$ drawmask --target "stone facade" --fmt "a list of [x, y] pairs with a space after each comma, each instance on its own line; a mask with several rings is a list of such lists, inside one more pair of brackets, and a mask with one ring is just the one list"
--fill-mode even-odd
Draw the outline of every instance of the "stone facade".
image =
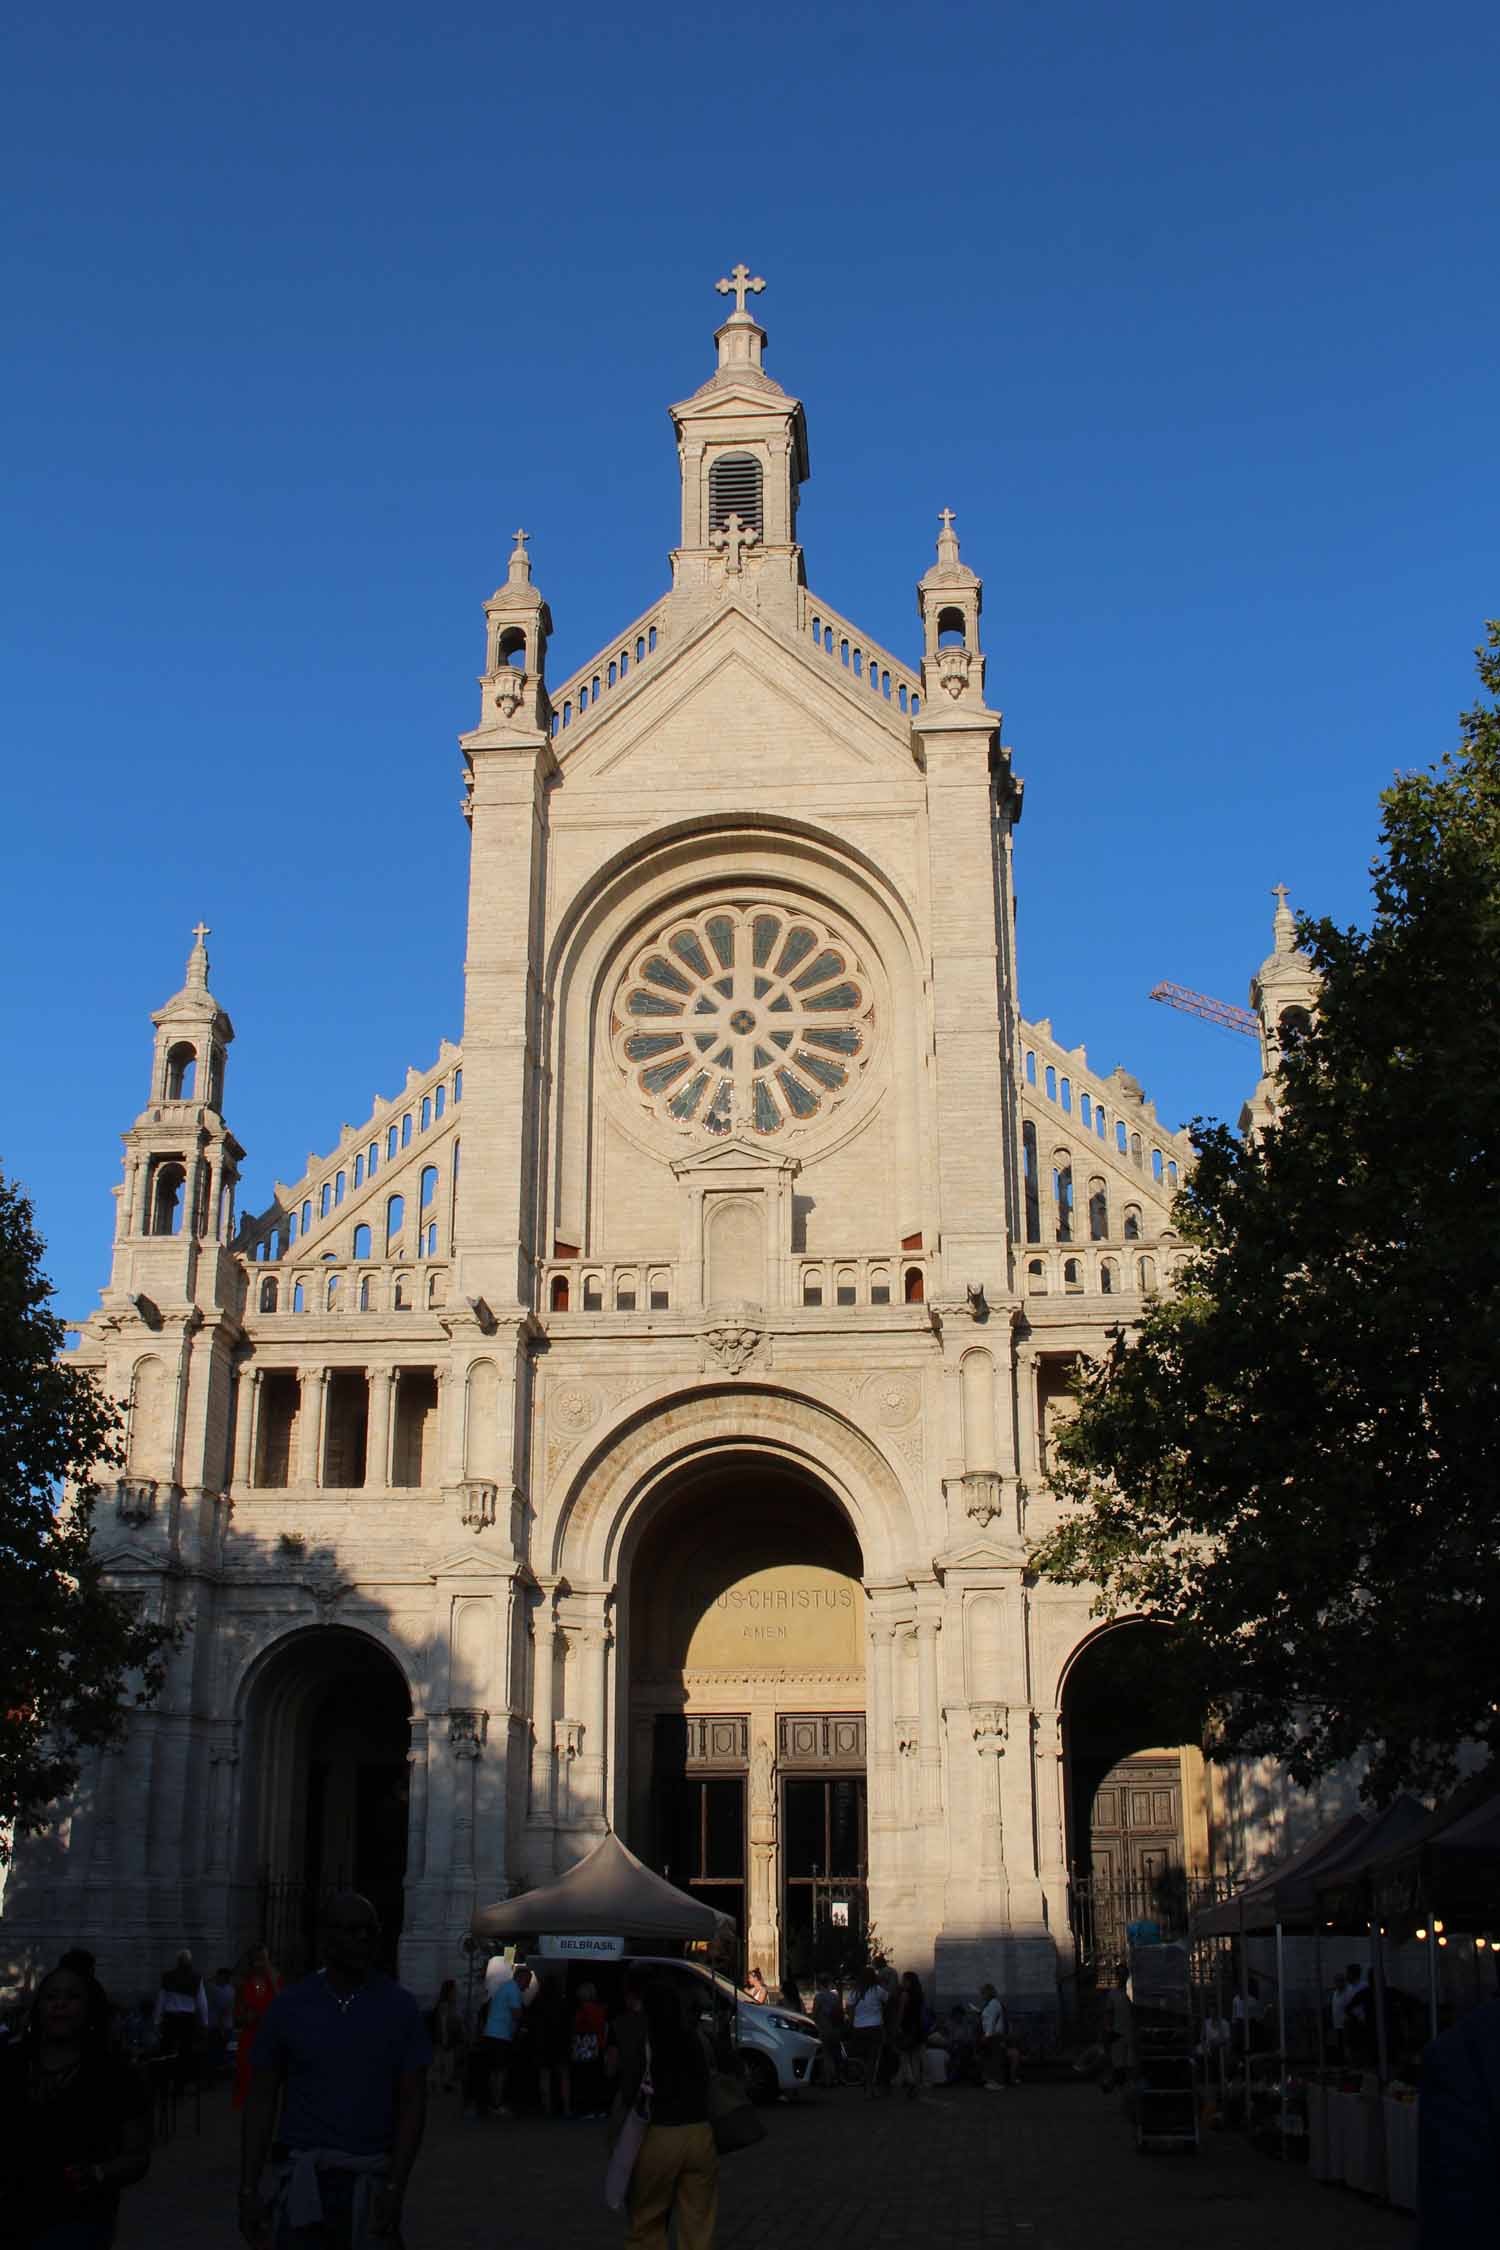
[[658, 1860], [664, 1741], [678, 1798], [698, 1771], [743, 1788], [740, 1885], [750, 1954], [772, 1965], [786, 1942], [789, 1776], [861, 1778], [858, 1817], [870, 1915], [890, 1953], [964, 1987], [982, 1964], [1017, 1998], [1049, 2006], [1068, 1925], [1064, 1689], [1074, 1654], [1097, 1634], [1086, 1594], [1034, 1583], [1025, 1547], [1051, 1521], [1046, 1460], [1070, 1365], [1173, 1274], [1172, 1197], [1190, 1153], [1123, 1071], [1103, 1075], [1018, 1011], [1011, 871], [1023, 791], [986, 692], [980, 590], [947, 514], [917, 593], [922, 655], [907, 666], [808, 590], [796, 516], [809, 456], [802, 407], [770, 378], [740, 268], [709, 380], [674, 409], [683, 508], [669, 591], [566, 683], [548, 680], [550, 620], [522, 535], [489, 603], [478, 724], [462, 740], [472, 843], [464, 1034], [250, 1218], [234, 1212], [241, 1151], [225, 1121], [229, 1019], [211, 996], [200, 928], [183, 990], [158, 1013], [149, 1102], [127, 1134], [110, 1284], [79, 1345], [128, 1412], [129, 1466], [99, 1512], [114, 1579], [188, 1627], [159, 1702], [89, 1772], [66, 1818], [18, 1857], [5, 1918], [13, 1963], [86, 1939], [123, 1976], [192, 1941], [205, 1959], [243, 1944], [299, 1885], [358, 1875], [394, 1822], [402, 1972], [424, 1990], [451, 1968], [473, 1904], [568, 1865], [608, 1820]]

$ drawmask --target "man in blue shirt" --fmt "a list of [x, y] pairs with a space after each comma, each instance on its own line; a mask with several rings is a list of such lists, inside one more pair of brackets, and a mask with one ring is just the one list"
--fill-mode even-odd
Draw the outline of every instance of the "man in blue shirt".
[[[282, 1991], [265, 2014], [255, 2040], [251, 2089], [244, 2113], [239, 2228], [253, 2250], [352, 2250], [366, 2240], [398, 2242], [403, 2195], [423, 2135], [430, 2042], [414, 1997], [391, 1978], [370, 1966], [380, 1927], [371, 1902], [351, 1892], [330, 1900], [323, 1923], [323, 1969]], [[275, 2194], [269, 2210], [262, 2199], [261, 2184], [268, 2156], [274, 2160]]]
[[507, 2077], [533, 1974], [523, 1965], [494, 1984], [481, 2024], [481, 2034], [472, 2051], [465, 2086], [466, 2117], [479, 2118], [493, 2105], [501, 2116], [509, 2115], [504, 2106]]

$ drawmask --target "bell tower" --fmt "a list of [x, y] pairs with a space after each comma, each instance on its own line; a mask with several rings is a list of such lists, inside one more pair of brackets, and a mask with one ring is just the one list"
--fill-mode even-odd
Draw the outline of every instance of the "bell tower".
[[1310, 957], [1296, 945], [1296, 918], [1288, 903], [1287, 887], [1281, 883], [1272, 888], [1278, 903], [1273, 919], [1273, 948], [1250, 981], [1249, 1000], [1259, 1022], [1263, 1068], [1254, 1095], [1241, 1112], [1240, 1129], [1247, 1135], [1264, 1131], [1275, 1119], [1278, 1104], [1277, 1081], [1287, 1032], [1299, 1030], [1311, 1022], [1319, 1001], [1319, 979]]
[[795, 624], [797, 590], [803, 581], [802, 552], [796, 536], [799, 492], [810, 472], [803, 407], [765, 372], [762, 359], [769, 338], [745, 304], [748, 296], [761, 294], [767, 284], [740, 262], [715, 287], [736, 302], [715, 335], [719, 364], [699, 390], [670, 409], [677, 440], [681, 482], [681, 541], [671, 558], [676, 605], [693, 613], [732, 599]]

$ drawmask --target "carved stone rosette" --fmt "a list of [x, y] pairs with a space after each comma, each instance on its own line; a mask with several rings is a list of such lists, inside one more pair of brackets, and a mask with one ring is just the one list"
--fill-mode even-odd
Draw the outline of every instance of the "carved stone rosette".
[[762, 1350], [766, 1338], [763, 1327], [744, 1317], [715, 1324], [704, 1331], [705, 1350], [731, 1375], [736, 1377]]

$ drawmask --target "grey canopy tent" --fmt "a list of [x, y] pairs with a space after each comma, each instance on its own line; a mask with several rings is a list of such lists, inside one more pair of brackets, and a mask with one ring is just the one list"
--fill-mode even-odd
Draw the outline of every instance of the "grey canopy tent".
[[646, 1867], [609, 1831], [592, 1850], [555, 1882], [475, 1911], [471, 1923], [472, 1935], [485, 1939], [506, 1939], [524, 1934], [558, 1936], [610, 1935], [640, 1941], [713, 1941], [735, 1927], [730, 1917], [682, 1892]]

